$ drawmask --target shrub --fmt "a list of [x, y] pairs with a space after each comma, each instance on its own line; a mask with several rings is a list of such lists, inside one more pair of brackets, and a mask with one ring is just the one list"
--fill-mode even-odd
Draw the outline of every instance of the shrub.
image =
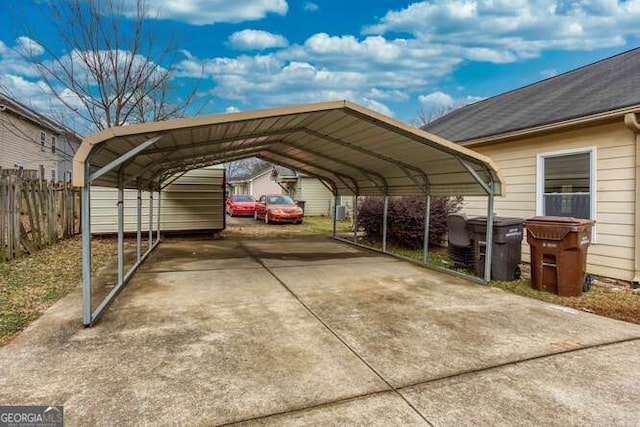
[[[399, 246], [414, 249], [423, 247], [425, 202], [424, 198], [416, 197], [389, 198], [388, 217], [388, 225], [387, 242]], [[461, 197], [452, 198], [446, 197], [431, 197], [429, 243], [437, 245], [441, 244], [447, 230], [446, 223], [447, 216], [460, 210], [462, 201]], [[366, 197], [359, 205], [358, 226], [365, 231], [367, 238], [374, 240], [382, 240], [384, 197]]]

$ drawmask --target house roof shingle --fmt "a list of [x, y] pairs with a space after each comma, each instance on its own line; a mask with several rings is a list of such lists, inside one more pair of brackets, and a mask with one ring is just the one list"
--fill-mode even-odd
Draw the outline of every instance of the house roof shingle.
[[457, 143], [526, 129], [619, 109], [640, 104], [640, 47], [597, 62], [533, 84], [474, 103], [454, 111], [426, 125], [422, 129]]

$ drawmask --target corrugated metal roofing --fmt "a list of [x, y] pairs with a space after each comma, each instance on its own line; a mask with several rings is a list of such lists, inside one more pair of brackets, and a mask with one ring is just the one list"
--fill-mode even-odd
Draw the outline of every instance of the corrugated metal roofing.
[[138, 178], [144, 188], [157, 188], [158, 182], [177, 172], [242, 158], [257, 157], [322, 179], [342, 195], [421, 195], [427, 187], [432, 195], [485, 195], [485, 191], [474, 175], [493, 181], [495, 194], [504, 192], [504, 185], [497, 168], [490, 159], [431, 134], [347, 101], [334, 101], [322, 103], [141, 124], [109, 129], [85, 138], [74, 159], [74, 182], [76, 186], [84, 186], [84, 163], [89, 157], [91, 174], [153, 138], [155, 142], [121, 166], [95, 179], [91, 184], [116, 187], [120, 170], [126, 188], [135, 188]]
[[557, 76], [458, 109], [425, 126], [425, 130], [455, 142], [462, 142], [550, 124], [633, 106], [640, 105], [640, 47]]

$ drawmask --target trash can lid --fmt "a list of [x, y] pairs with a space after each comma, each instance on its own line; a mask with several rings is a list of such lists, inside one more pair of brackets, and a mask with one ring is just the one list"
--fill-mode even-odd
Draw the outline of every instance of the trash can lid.
[[529, 223], [543, 223], [547, 224], [552, 223], [566, 225], [578, 225], [591, 224], [595, 221], [570, 217], [550, 216], [536, 216], [526, 220], [525, 225]]
[[[499, 227], [504, 226], [521, 225], [525, 221], [521, 218], [509, 217], [494, 217], [494, 222], [493, 220], [494, 227], [497, 226]], [[487, 216], [481, 216], [479, 217], [475, 217], [467, 220], [467, 224], [472, 225], [485, 225], [487, 222]]]

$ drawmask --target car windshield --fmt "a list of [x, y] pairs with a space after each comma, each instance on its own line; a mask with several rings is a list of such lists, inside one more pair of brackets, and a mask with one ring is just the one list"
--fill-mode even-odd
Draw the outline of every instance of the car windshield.
[[232, 197], [232, 201], [235, 202], [254, 202], [254, 198], [252, 196], [244, 195], [237, 195]]
[[290, 197], [286, 196], [267, 196], [266, 199], [267, 204], [292, 204], [294, 203], [292, 199]]

